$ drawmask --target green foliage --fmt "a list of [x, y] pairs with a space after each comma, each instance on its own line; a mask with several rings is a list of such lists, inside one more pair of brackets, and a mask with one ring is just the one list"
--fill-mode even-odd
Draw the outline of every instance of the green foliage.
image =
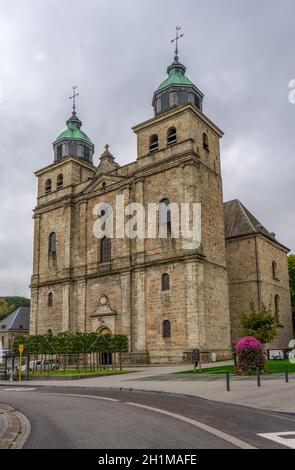
[[[280, 373], [280, 374], [284, 373], [287, 366], [289, 373], [295, 374], [295, 364], [290, 363], [288, 360], [270, 360], [266, 362], [266, 368], [267, 374], [273, 374]], [[200, 375], [205, 374], [213, 375], [218, 374], [225, 374], [227, 371], [231, 374], [236, 374], [236, 369], [234, 365], [222, 365], [224, 366], [219, 366], [207, 368], [204, 368], [199, 371]], [[188, 370], [174, 373], [177, 374], [196, 374], [194, 370]], [[252, 372], [255, 376], [256, 371]]]
[[21, 307], [30, 307], [30, 300], [22, 297], [13, 296], [15, 297], [0, 297], [0, 321], [4, 319], [18, 308]]
[[278, 334], [278, 329], [284, 326], [280, 324], [278, 315], [272, 312], [271, 307], [272, 306], [266, 307], [264, 305], [260, 308], [255, 308], [254, 304], [250, 304], [250, 312], [242, 315], [241, 322], [241, 332], [242, 336], [251, 336], [255, 338], [263, 344], [269, 343], [273, 341]]
[[45, 335], [26, 336], [19, 336], [15, 337], [13, 345], [13, 351], [17, 353], [19, 344], [24, 344], [24, 353], [39, 354], [85, 354], [95, 352], [119, 352], [119, 353], [128, 351], [128, 338], [123, 335], [101, 335], [97, 333], [92, 333], [78, 332], [74, 334], [67, 332], [63, 332], [56, 335], [49, 333]]
[[91, 375], [96, 376], [103, 375], [101, 376], [108, 375], [125, 374], [131, 372], [127, 370], [105, 369], [92, 370], [88, 369], [73, 370], [72, 369], [68, 370], [50, 370], [34, 372], [29, 375], [32, 377], [45, 376], [60, 377], [65, 376], [70, 377], [89, 376]]
[[252, 373], [258, 368], [265, 373], [265, 358], [263, 350], [263, 344], [254, 337], [252, 336], [248, 336], [239, 340], [236, 345], [237, 359], [237, 372], [242, 375], [248, 375]]
[[291, 301], [292, 305], [293, 321], [293, 325], [295, 329], [295, 254], [290, 254], [288, 257], [288, 261], [289, 277], [290, 283]]

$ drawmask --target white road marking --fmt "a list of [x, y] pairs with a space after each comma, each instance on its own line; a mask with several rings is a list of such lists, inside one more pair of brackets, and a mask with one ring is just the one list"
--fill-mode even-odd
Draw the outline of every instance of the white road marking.
[[36, 390], [36, 388], [24, 388], [19, 387], [15, 388], [11, 388], [3, 389], [5, 391], [13, 391], [18, 392], [29, 391]]
[[159, 413], [169, 416], [184, 422], [201, 429], [220, 438], [221, 439], [226, 441], [242, 449], [255, 449], [257, 448], [241, 440], [221, 431], [217, 429], [200, 422], [196, 420], [191, 419], [184, 416], [156, 408], [143, 405], [136, 403], [130, 402], [126, 402], [126, 404], [142, 408]]
[[262, 437], [273, 441], [290, 448], [295, 449], [295, 430], [294, 432], [290, 431], [286, 432], [268, 433], [261, 434], [257, 434]]
[[77, 394], [69, 394], [55, 393], [51, 393], [47, 395], [64, 396], [79, 397], [96, 399], [108, 401], [115, 402], [119, 402], [119, 400], [118, 399], [114, 399], [105, 397], [89, 395]]
[[[257, 448], [241, 440], [221, 431], [217, 429], [195, 420], [170, 412], [156, 408], [148, 406], [130, 402], [121, 402], [129, 405], [138, 407], [159, 413], [169, 416], [189, 424], [205, 431], [218, 437], [223, 440], [228, 442], [240, 448], [245, 449], [255, 449]], [[46, 394], [46, 395], [65, 396], [77, 397], [82, 398], [88, 398], [102, 400], [113, 402], [119, 402], [121, 400], [106, 397], [90, 395], [79, 394], [55, 393]], [[10, 389], [3, 389], [9, 391], [18, 391], [35, 390], [35, 388], [14, 388]]]

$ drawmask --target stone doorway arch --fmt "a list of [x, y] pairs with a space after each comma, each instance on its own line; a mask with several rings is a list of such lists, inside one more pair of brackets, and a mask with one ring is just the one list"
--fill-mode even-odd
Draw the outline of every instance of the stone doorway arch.
[[[104, 366], [108, 366], [112, 365], [113, 361], [112, 353], [100, 353], [100, 363]], [[112, 332], [110, 328], [106, 326], [102, 326], [97, 329], [97, 333], [103, 336], [110, 335], [112, 334]]]
[[97, 328], [97, 332], [101, 335], [105, 336], [106, 335], [111, 335], [112, 333], [109, 327], [104, 326]]

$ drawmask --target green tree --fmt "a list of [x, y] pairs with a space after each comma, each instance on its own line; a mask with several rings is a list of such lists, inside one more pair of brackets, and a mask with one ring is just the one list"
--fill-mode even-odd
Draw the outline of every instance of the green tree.
[[273, 313], [270, 305], [267, 307], [263, 305], [261, 308], [256, 308], [253, 302], [250, 306], [250, 312], [243, 314], [241, 320], [241, 330], [242, 336], [252, 336], [254, 337], [263, 344], [269, 343], [273, 341], [278, 334], [278, 329], [283, 327], [280, 323], [278, 314]]
[[293, 326], [295, 330], [295, 254], [290, 254], [288, 257], [288, 262], [289, 276], [290, 284], [291, 300], [292, 306], [293, 322]]
[[15, 297], [0, 297], [0, 321], [4, 319], [18, 308], [21, 307], [29, 307], [30, 305], [30, 300], [22, 297], [13, 296]]

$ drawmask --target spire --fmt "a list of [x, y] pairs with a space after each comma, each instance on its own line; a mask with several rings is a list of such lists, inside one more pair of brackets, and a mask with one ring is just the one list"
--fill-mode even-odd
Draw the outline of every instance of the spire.
[[73, 100], [73, 106], [72, 115], [68, 120], [66, 123], [68, 127], [70, 126], [75, 127], [79, 130], [82, 125], [82, 123], [79, 119], [76, 114], [76, 97], [79, 96], [79, 93], [76, 93], [77, 86], [73, 86], [73, 95], [68, 98], [71, 100]]
[[172, 39], [171, 42], [172, 43], [176, 42], [175, 43], [175, 54], [174, 61], [178, 62], [179, 59], [178, 54], [178, 43], [179, 39], [183, 37], [184, 35], [185, 34], [180, 34], [179, 36], [179, 30], [180, 32], [181, 28], [180, 26], [176, 26], [176, 38]]
[[202, 111], [202, 103], [204, 95], [186, 75], [186, 68], [179, 60], [178, 40], [184, 36], [184, 34], [180, 34], [181, 27], [176, 25], [176, 37], [170, 41], [175, 44], [175, 53], [173, 62], [168, 66], [167, 71], [168, 77], [162, 82], [154, 93], [152, 104], [154, 108], [155, 115], [163, 113], [174, 107], [184, 105], [189, 103]]
[[73, 107], [72, 114], [68, 120], [66, 121], [67, 129], [60, 134], [55, 140], [53, 144], [54, 150], [54, 159], [57, 161], [70, 156], [82, 159], [92, 163], [94, 149], [94, 145], [86, 133], [81, 130], [82, 123], [76, 113], [76, 97], [80, 95], [76, 92], [77, 86], [73, 86], [73, 95], [68, 98], [73, 100]]
[[79, 93], [76, 93], [77, 86], [73, 86], [72, 89], [73, 87], [73, 95], [68, 98], [73, 100], [73, 108], [72, 115], [75, 116], [76, 114], [75, 108], [76, 109], [75, 103], [75, 99], [78, 95], [79, 97]]

